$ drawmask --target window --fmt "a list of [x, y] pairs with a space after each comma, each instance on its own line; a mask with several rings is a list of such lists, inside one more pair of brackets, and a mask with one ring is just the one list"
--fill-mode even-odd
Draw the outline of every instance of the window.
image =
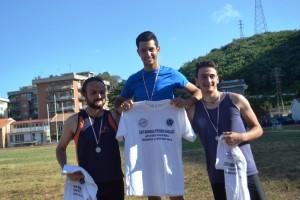
[[24, 135], [23, 134], [21, 135], [15, 135], [15, 142], [24, 142]]
[[40, 133], [41, 142], [43, 142], [43, 133]]
[[32, 141], [35, 141], [35, 133], [32, 133], [31, 135]]

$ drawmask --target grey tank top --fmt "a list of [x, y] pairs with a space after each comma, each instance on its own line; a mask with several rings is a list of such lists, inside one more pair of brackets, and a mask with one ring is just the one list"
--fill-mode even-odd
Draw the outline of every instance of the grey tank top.
[[[198, 135], [204, 147], [206, 158], [208, 175], [211, 183], [219, 183], [224, 182], [224, 174], [223, 170], [216, 170], [215, 167], [217, 145], [217, 141], [215, 139], [216, 134], [214, 129], [209, 119], [201, 101], [198, 101], [195, 106], [195, 111], [192, 123], [193, 128]], [[220, 135], [224, 132], [231, 131], [243, 134], [246, 131], [244, 123], [239, 110], [232, 102], [227, 91], [224, 98], [221, 102], [219, 106], [219, 116], [218, 135]], [[250, 144], [247, 142], [239, 145], [239, 146], [245, 157], [247, 162], [247, 176], [252, 175], [258, 173], [256, 165], [252, 153]], [[212, 123], [217, 127], [217, 118], [218, 108], [212, 109], [207, 109], [211, 119]]]

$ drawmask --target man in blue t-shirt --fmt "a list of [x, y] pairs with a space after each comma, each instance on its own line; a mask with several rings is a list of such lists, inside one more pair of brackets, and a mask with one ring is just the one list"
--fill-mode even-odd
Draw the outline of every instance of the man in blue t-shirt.
[[[190, 108], [196, 101], [200, 99], [202, 95], [200, 90], [186, 79], [180, 72], [171, 68], [160, 65], [158, 60], [158, 56], [160, 52], [160, 47], [157, 39], [154, 33], [147, 31], [139, 35], [136, 40], [137, 52], [143, 62], [144, 68], [129, 77], [120, 95], [116, 98], [114, 106], [116, 111], [120, 113], [131, 108], [134, 102], [147, 100], [150, 101], [156, 101], [168, 99], [171, 99], [171, 104], [178, 107]], [[192, 96], [187, 99], [179, 98], [181, 97], [174, 98], [174, 93], [176, 88], [181, 89]], [[169, 197], [173, 200], [179, 200], [184, 199], [182, 195], [177, 197]], [[159, 197], [150, 197], [149, 195], [148, 200], [157, 200], [162, 199]], [[131, 99], [133, 96], [133, 102]]]

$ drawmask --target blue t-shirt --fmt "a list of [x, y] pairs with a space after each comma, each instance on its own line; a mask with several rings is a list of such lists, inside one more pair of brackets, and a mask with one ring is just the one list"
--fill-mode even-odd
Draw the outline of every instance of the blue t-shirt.
[[[155, 82], [155, 78], [158, 70], [148, 72], [143, 69], [134, 74], [129, 77], [121, 93], [121, 96], [127, 99], [134, 97], [134, 101], [136, 102], [138, 101], [151, 100], [151, 95], [153, 101], [163, 100], [168, 99], [174, 99], [174, 92], [176, 88], [182, 89], [189, 83], [185, 76], [178, 71], [170, 67], [160, 66], [159, 73], [157, 78], [156, 85]], [[154, 92], [153, 93], [153, 97], [152, 94], [154, 84], [155, 84]], [[148, 97], [145, 86], [146, 85], [148, 93]], [[145, 81], [143, 81], [143, 75]], [[148, 98], [149, 95], [149, 100]]]

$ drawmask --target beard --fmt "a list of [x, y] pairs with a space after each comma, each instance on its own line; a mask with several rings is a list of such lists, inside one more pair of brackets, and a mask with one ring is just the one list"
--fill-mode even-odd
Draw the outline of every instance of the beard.
[[86, 102], [88, 106], [94, 109], [103, 109], [103, 107], [105, 103], [103, 99], [100, 100], [102, 102], [100, 104], [96, 102], [100, 102], [99, 101], [99, 99], [93, 100], [95, 101], [89, 101], [91, 100], [87, 99], [87, 102]]

